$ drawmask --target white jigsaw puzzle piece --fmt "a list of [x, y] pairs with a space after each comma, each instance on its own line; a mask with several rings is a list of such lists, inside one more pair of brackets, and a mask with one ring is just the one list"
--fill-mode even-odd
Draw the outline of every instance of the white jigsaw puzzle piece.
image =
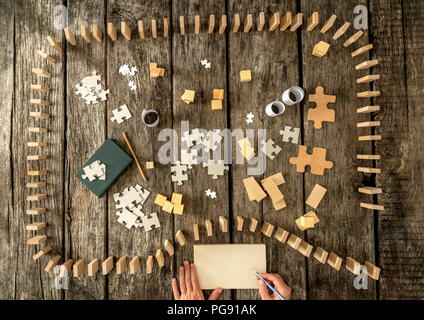
[[149, 214], [144, 214], [141, 216], [140, 217], [141, 222], [139, 222], [139, 227], [144, 227], [145, 232], [153, 230], [152, 229], [153, 226], [155, 229], [160, 227], [160, 222], [158, 218], [156, 213], [155, 212], [148, 215]]
[[218, 175], [220, 176], [224, 175], [224, 170], [229, 170], [229, 167], [224, 164], [224, 160], [219, 160], [217, 161], [211, 160], [210, 159], [208, 163], [203, 163], [203, 167], [208, 167], [208, 175], [212, 175], [212, 179], [217, 179]]
[[171, 167], [171, 172], [175, 174], [171, 176], [172, 183], [173, 182], [177, 182], [178, 185], [182, 185], [183, 184], [182, 181], [186, 181], [188, 180], [187, 169], [188, 169], [186, 165], [181, 165], [181, 162], [177, 160], [176, 165], [172, 166]]
[[122, 212], [117, 211], [116, 215], [120, 217], [118, 219], [117, 221], [122, 224], [128, 229], [130, 229], [133, 227], [137, 228], [139, 227], [138, 216], [134, 214], [130, 211], [129, 210], [124, 208]]
[[106, 178], [106, 166], [98, 160], [97, 160], [83, 168], [84, 173], [82, 176], [83, 179], [87, 179], [87, 177], [90, 182], [97, 179], [101, 180], [105, 180]]
[[210, 69], [211, 68], [211, 64], [207, 59], [203, 59], [202, 61], [201, 59], [201, 65], [207, 69]]
[[255, 115], [251, 112], [247, 114], [246, 119], [246, 123], [249, 124], [253, 123], [254, 116]]
[[202, 141], [202, 145], [204, 146], [206, 150], [210, 150], [215, 151], [218, 147], [221, 142], [222, 138], [223, 138], [220, 133], [222, 131], [218, 130], [210, 130], [205, 136]]
[[192, 169], [192, 165], [198, 165], [199, 163], [198, 154], [198, 150], [194, 149], [191, 149], [189, 152], [188, 149], [182, 148], [181, 151], [181, 164], [186, 165], [188, 169]]
[[111, 121], [115, 121], [119, 124], [120, 124], [126, 120], [130, 119], [132, 116], [126, 104], [125, 104], [118, 108], [112, 110], [113, 116], [111, 117]]
[[106, 95], [110, 93], [110, 91], [108, 88], [107, 90], [103, 90], [98, 93], [98, 97], [102, 100], [100, 101], [105, 101], [107, 100], [107, 96]]
[[[277, 145], [275, 143], [272, 139], [269, 139], [265, 144], [262, 140], [262, 146], [260, 150], [269, 158], [272, 160], [274, 159], [276, 155], [278, 155], [281, 150], [281, 148]], [[274, 144], [276, 145], [274, 148]]]
[[123, 64], [125, 65], [121, 65], [119, 69], [119, 73], [125, 76], [129, 74], [130, 73], [130, 69], [128, 65], [129, 64]]
[[113, 201], [114, 199], [116, 209], [132, 209], [138, 204], [142, 204], [145, 200], [139, 190], [139, 189], [136, 188], [132, 186], [123, 190], [122, 193], [117, 193], [113, 194]]
[[298, 143], [300, 128], [293, 128], [293, 130], [291, 126], [285, 126], [284, 130], [280, 130], [280, 135], [283, 135], [283, 142], [290, 142], [291, 139], [291, 143], [296, 144]]

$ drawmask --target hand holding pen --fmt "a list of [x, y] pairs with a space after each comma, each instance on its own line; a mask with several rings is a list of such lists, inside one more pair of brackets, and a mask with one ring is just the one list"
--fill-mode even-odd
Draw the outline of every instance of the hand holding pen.
[[[262, 300], [281, 300], [280, 296], [286, 300], [290, 299], [291, 290], [284, 282], [280, 275], [276, 274], [266, 273], [259, 273], [260, 277], [264, 279], [262, 281], [258, 276], [259, 284], [259, 292]], [[271, 294], [265, 281], [271, 286], [274, 287], [272, 291], [276, 291], [279, 293], [272, 292]]]

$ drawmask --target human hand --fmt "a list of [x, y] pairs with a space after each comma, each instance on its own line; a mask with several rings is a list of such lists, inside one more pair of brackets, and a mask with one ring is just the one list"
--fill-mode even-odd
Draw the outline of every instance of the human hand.
[[[280, 275], [276, 274], [266, 273], [261, 273], [260, 276], [264, 279], [271, 285], [274, 287], [274, 288], [284, 299], [289, 300], [290, 298], [291, 290], [284, 282]], [[259, 292], [262, 300], [281, 300], [273, 291], [271, 295], [270, 292], [271, 292], [265, 282], [261, 280], [257, 277], [259, 284]]]
[[[179, 278], [181, 294], [178, 288], [177, 279], [174, 277], [172, 280], [172, 287], [173, 293], [175, 300], [206, 300], [201, 289], [196, 270], [194, 263], [190, 263], [185, 259], [184, 266], [179, 266]], [[208, 300], [217, 300], [222, 291], [222, 288], [216, 288], [210, 295]]]

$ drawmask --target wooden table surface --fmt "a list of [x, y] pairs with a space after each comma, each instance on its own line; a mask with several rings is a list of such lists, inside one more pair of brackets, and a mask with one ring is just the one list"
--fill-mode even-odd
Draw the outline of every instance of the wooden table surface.
[[[267, 247], [267, 267], [269, 272], [279, 273], [292, 289], [292, 299], [403, 299], [424, 297], [423, 200], [423, 101], [424, 3], [420, 1], [332, 0], [233, 1], [120, 1], [114, 0], [67, 1], [68, 25], [77, 35], [77, 46], [66, 45], [63, 31], [55, 28], [54, 8], [63, 2], [54, 0], [21, 1], [1, 0], [0, 21], [0, 98], [1, 102], [0, 169], [0, 299], [172, 299], [170, 281], [184, 259], [193, 259], [192, 223], [200, 224], [201, 243], [265, 243]], [[158, 164], [159, 132], [165, 128], [174, 128], [179, 134], [182, 120], [190, 120], [190, 128], [221, 129], [267, 129], [267, 136], [283, 148], [274, 161], [267, 160], [265, 173], [256, 179], [281, 171], [287, 181], [281, 188], [288, 206], [277, 213], [268, 198], [259, 203], [249, 201], [242, 182], [248, 165], [233, 164], [225, 175], [213, 181], [202, 166], [195, 166], [182, 186], [172, 183], [170, 166]], [[24, 243], [35, 232], [25, 231], [25, 226], [34, 221], [47, 221], [48, 242], [63, 259], [85, 260], [140, 256], [143, 265], [136, 275], [122, 274], [70, 277], [68, 290], [54, 289], [54, 272], [46, 273], [44, 268], [52, 254], [33, 261], [38, 246], [28, 246]], [[146, 171], [148, 182], [143, 182], [134, 164], [121, 176], [104, 197], [97, 199], [74, 175], [107, 137], [128, 151], [121, 132], [126, 131], [141, 162], [155, 159], [156, 169]], [[348, 256], [362, 263], [367, 260], [382, 268], [380, 281], [369, 280], [367, 290], [356, 290], [353, 285], [354, 275], [342, 267], [340, 271], [306, 258], [288, 246], [258, 232], [235, 231], [236, 215], [269, 222], [303, 238], [315, 247], [320, 246], [344, 258]], [[283, 116], [272, 118], [265, 115], [264, 105], [280, 98], [283, 90], [298, 84], [309, 94], [320, 84], [337, 97], [335, 121], [317, 131], [306, 118], [307, 110], [314, 105], [305, 99], [300, 105], [288, 107]], [[143, 208], [148, 212], [157, 211], [162, 227], [152, 231], [128, 230], [118, 223], [112, 194], [137, 183], [153, 192]], [[300, 144], [327, 148], [327, 158], [335, 163], [323, 176], [298, 173], [287, 159], [296, 155], [297, 145], [283, 142], [279, 132], [286, 125], [301, 128]], [[304, 13], [304, 22], [315, 11], [319, 11], [320, 25], [313, 31], [307, 33], [305, 25], [296, 32], [268, 32], [268, 20], [275, 11], [283, 15], [287, 11]], [[74, 94], [74, 85], [95, 70], [102, 76], [102, 82], [111, 92], [106, 102], [90, 105]], [[132, 41], [126, 41], [120, 33], [115, 43], [105, 34], [102, 43], [85, 43], [79, 35], [81, 25], [98, 24], [104, 32], [106, 22], [113, 22], [119, 31], [120, 21], [126, 21], [132, 30]], [[356, 31], [351, 27], [337, 42], [330, 38], [345, 21], [353, 22], [355, 5], [365, 5], [369, 11], [369, 28], [354, 46], [343, 48], [343, 42]], [[293, 221], [309, 209], [304, 201], [317, 182], [329, 190], [317, 210], [320, 221], [314, 229], [302, 233]], [[145, 258], [163, 246], [166, 238], [175, 243], [175, 231], [183, 229], [188, 242], [170, 258], [167, 254], [164, 268], [145, 276]], [[173, 191], [183, 193], [185, 215], [175, 216], [159, 211], [153, 200], [158, 192], [170, 197]], [[355, 71], [355, 65], [369, 59], [379, 59], [379, 64], [371, 70], [382, 78], [374, 83], [357, 85], [355, 80], [371, 71]], [[49, 197], [38, 204], [49, 208], [46, 214], [34, 217], [26, 214], [28, 193], [46, 192]], [[29, 99], [40, 95], [29, 90], [32, 83], [44, 83], [53, 90], [45, 96], [53, 105], [45, 107], [30, 105]], [[25, 184], [32, 179], [25, 174], [29, 170], [48, 170], [47, 188], [28, 191]], [[206, 33], [209, 14], [214, 14], [218, 23], [221, 15], [228, 14], [229, 25], [224, 35]], [[381, 175], [361, 174], [355, 168], [372, 164], [355, 158], [360, 153], [382, 155], [373, 165], [381, 169]], [[160, 114], [160, 127], [150, 129], [141, 123], [141, 110], [154, 107]], [[133, 118], [121, 124], [110, 121], [111, 110], [125, 103], [131, 108]], [[117, 72], [124, 63], [137, 66], [136, 91], [129, 91], [126, 78]], [[224, 290], [223, 299], [259, 299], [257, 290]], [[213, 88], [225, 88], [224, 110], [211, 111], [210, 102]], [[331, 42], [329, 54], [322, 59], [312, 56], [312, 47], [321, 40]], [[375, 197], [358, 193], [357, 188], [363, 185], [382, 187], [384, 193]], [[150, 61], [166, 69], [164, 78], [150, 79], [148, 71]], [[356, 107], [379, 104], [382, 110], [370, 115], [356, 114]], [[356, 92], [381, 89], [382, 96], [371, 99], [356, 99]], [[52, 79], [42, 79], [31, 73], [31, 67], [43, 67], [53, 74]], [[368, 53], [352, 59], [351, 51], [371, 42], [375, 47]], [[334, 27], [324, 35], [318, 31], [333, 13], [338, 16]], [[195, 102], [187, 106], [180, 98], [185, 89], [196, 90]], [[359, 202], [370, 202], [385, 206], [383, 213], [359, 208]], [[371, 133], [382, 134], [382, 141], [358, 142], [357, 136]], [[53, 116], [48, 120], [35, 120], [28, 113], [35, 110], [45, 110]], [[47, 44], [47, 35], [53, 36], [65, 50], [59, 55]], [[253, 13], [253, 30], [246, 34], [241, 31], [247, 13]], [[356, 122], [371, 120], [381, 121], [381, 126], [374, 129], [356, 127]], [[239, 70], [251, 69], [253, 80], [247, 84], [239, 82]], [[257, 32], [256, 19], [261, 10], [266, 14], [265, 31]], [[229, 218], [229, 233], [218, 231], [219, 215]], [[27, 161], [25, 157], [38, 151], [49, 155], [45, 161]], [[27, 127], [36, 125], [49, 127], [48, 134], [27, 133]], [[35, 53], [40, 48], [58, 59], [54, 65]], [[212, 219], [215, 236], [206, 237], [204, 219]], [[242, 24], [238, 33], [231, 32], [235, 13], [240, 14]], [[48, 146], [41, 149], [27, 147], [27, 141], [48, 141]], [[158, 39], [151, 38], [151, 19], [158, 19]], [[141, 40], [135, 27], [141, 18], [147, 39]], [[197, 13], [201, 18], [201, 34], [194, 34], [194, 17]], [[163, 20], [166, 16], [170, 21], [170, 37], [163, 37]], [[179, 16], [185, 16], [186, 35], [180, 36]], [[217, 192], [217, 199], [206, 198], [203, 191], [209, 188]], [[247, 126], [245, 119], [248, 112], [255, 113], [254, 123]], [[204, 57], [213, 63], [208, 71], [199, 64]]]

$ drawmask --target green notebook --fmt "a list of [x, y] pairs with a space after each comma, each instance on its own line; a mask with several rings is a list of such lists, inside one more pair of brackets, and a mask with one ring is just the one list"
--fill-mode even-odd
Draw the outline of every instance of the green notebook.
[[[107, 139], [102, 145], [89, 159], [83, 167], [77, 172], [76, 177], [94, 193], [97, 197], [101, 197], [126, 168], [133, 162], [133, 159], [126, 153], [114, 142], [110, 139]], [[84, 172], [83, 168], [92, 163], [97, 160], [106, 165], [106, 179], [102, 180], [96, 179], [90, 182], [88, 178], [83, 179]]]

